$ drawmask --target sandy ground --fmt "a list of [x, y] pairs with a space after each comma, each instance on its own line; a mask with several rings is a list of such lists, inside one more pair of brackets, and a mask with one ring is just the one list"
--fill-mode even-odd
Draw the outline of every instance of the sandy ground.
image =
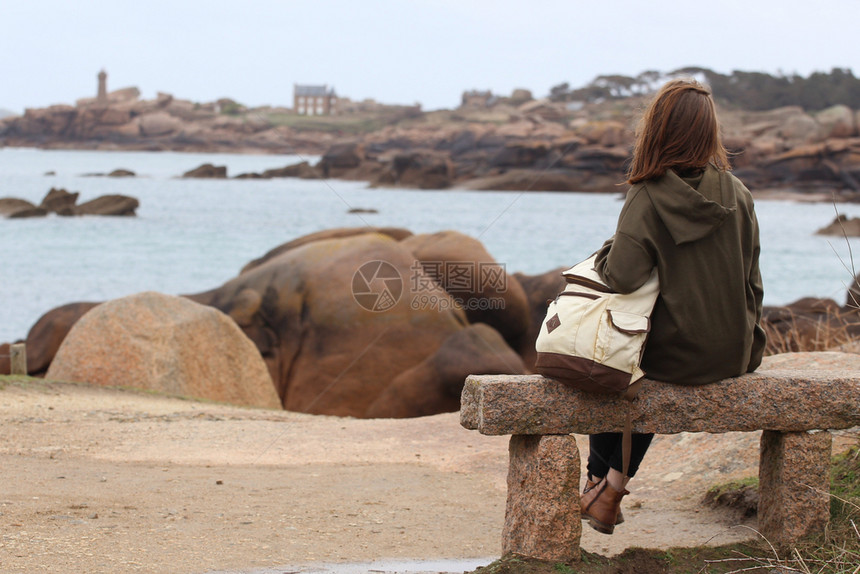
[[[128, 391], [69, 384], [8, 382], [0, 392], [0, 572], [186, 572], [319, 571], [313, 564], [389, 560], [498, 557], [504, 513], [508, 437], [486, 437], [459, 427], [458, 413], [408, 420], [360, 420], [241, 408]], [[627, 522], [608, 537], [584, 528], [583, 549], [611, 555], [629, 546], [661, 547], [721, 543], [754, 535], [727, 512], [703, 508], [698, 501], [709, 485], [757, 473], [757, 436], [752, 434], [658, 436], [624, 503]]]

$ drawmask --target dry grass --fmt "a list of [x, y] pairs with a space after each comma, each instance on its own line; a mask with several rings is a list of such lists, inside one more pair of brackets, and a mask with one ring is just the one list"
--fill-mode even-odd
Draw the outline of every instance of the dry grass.
[[773, 354], [793, 352], [815, 352], [837, 350], [846, 350], [860, 345], [860, 315], [854, 310], [846, 311], [840, 308], [828, 307], [822, 312], [812, 315], [802, 315], [791, 312], [789, 319], [782, 318], [776, 322], [764, 321], [762, 326], [767, 336], [766, 354]]
[[728, 563], [734, 566], [726, 574], [749, 572], [820, 574], [860, 574], [860, 490], [860, 445], [834, 458], [831, 470], [831, 522], [826, 532], [819, 538], [810, 540], [793, 549], [785, 556], [781, 556], [768, 542], [769, 552], [763, 557], [738, 552], [736, 557], [706, 561], [706, 568], [703, 572], [713, 571], [712, 567], [722, 570]]

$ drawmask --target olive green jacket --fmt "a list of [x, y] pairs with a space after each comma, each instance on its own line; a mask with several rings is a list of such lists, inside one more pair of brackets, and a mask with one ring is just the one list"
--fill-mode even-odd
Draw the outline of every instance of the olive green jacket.
[[671, 170], [659, 179], [639, 183], [631, 187], [620, 215], [615, 236], [603, 245], [596, 258], [596, 269], [610, 287], [621, 293], [631, 292], [643, 284], [656, 265], [660, 284], [660, 293], [651, 317], [651, 328], [641, 365], [649, 378], [678, 384], [699, 385], [755, 370], [760, 364], [765, 344], [765, 335], [760, 325], [763, 293], [759, 264], [759, 231], [751, 194], [741, 182], [731, 174], [709, 166], [698, 179], [683, 179]]

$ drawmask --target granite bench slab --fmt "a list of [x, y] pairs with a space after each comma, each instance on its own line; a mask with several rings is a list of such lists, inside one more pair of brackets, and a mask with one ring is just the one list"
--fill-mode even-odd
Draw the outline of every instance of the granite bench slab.
[[507, 509], [503, 537], [503, 552], [551, 560], [574, 561], [579, 559], [580, 518], [579, 513], [580, 458], [572, 433], [621, 432], [630, 408], [634, 431], [655, 433], [761, 431], [759, 529], [773, 545], [787, 548], [808, 535], [823, 531], [829, 520], [829, 473], [832, 439], [829, 430], [860, 426], [860, 354], [829, 353], [795, 353], [767, 357], [757, 372], [703, 386], [691, 387], [644, 380], [638, 397], [632, 403], [618, 397], [581, 392], [537, 375], [474, 375], [467, 377], [461, 398], [461, 425], [488, 435], [511, 435]]

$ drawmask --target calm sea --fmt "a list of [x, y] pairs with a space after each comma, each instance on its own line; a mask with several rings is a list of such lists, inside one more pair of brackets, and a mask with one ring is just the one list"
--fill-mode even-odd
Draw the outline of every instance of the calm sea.
[[[0, 342], [23, 338], [32, 324], [47, 310], [72, 301], [101, 301], [147, 290], [176, 294], [212, 289], [235, 276], [244, 264], [287, 240], [322, 229], [347, 226], [398, 226], [420, 233], [454, 229], [480, 239], [497, 261], [504, 263], [508, 270], [536, 274], [577, 262], [595, 250], [613, 231], [622, 196], [573, 193], [376, 190], [358, 182], [293, 180], [192, 180], [177, 177], [204, 162], [228, 166], [228, 175], [280, 167], [305, 159], [296, 156], [197, 154], [139, 152], [48, 151], [0, 148], [0, 197], [19, 197], [38, 203], [52, 186], [80, 192], [79, 203], [106, 194], [133, 195], [141, 204], [136, 218], [87, 217], [73, 218], [56, 217], [16, 220], [0, 219], [1, 278], [0, 283]], [[762, 230], [762, 264], [766, 304], [784, 304], [805, 296], [825, 296], [841, 302], [852, 277], [846, 240], [815, 236], [814, 231], [834, 219], [833, 205], [760, 200], [756, 203]], [[108, 173], [119, 167], [137, 172], [137, 178], [86, 177], [89, 173]], [[860, 205], [839, 205], [848, 216], [860, 216]], [[377, 209], [377, 214], [347, 214], [352, 207]], [[853, 251], [860, 254], [860, 242], [851, 240]]]

